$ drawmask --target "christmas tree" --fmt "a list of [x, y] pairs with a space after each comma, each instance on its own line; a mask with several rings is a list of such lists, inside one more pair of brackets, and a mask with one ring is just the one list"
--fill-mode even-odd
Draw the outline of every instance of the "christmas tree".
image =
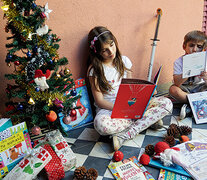
[[[57, 128], [61, 129], [59, 117], [60, 112], [67, 117], [76, 118], [76, 101], [81, 97], [77, 93], [74, 87], [75, 84], [70, 71], [65, 65], [69, 63], [66, 57], [60, 58], [57, 51], [60, 48], [58, 43], [61, 39], [55, 34], [53, 34], [46, 24], [46, 20], [49, 19], [49, 14], [52, 10], [49, 9], [47, 4], [43, 7], [36, 4], [34, 0], [2, 0], [3, 2], [2, 10], [4, 11], [4, 17], [8, 19], [5, 29], [6, 32], [11, 34], [11, 36], [6, 38], [10, 41], [6, 45], [8, 52], [5, 60], [8, 66], [12, 68], [12, 73], [4, 75], [9, 80], [10, 84], [7, 85], [6, 92], [9, 100], [6, 104], [6, 109], [7, 113], [12, 120], [14, 124], [25, 121], [34, 134], [38, 134], [40, 128], [45, 127]], [[65, 118], [65, 123], [69, 123], [68, 118]], [[69, 91], [71, 93], [65, 93]]]

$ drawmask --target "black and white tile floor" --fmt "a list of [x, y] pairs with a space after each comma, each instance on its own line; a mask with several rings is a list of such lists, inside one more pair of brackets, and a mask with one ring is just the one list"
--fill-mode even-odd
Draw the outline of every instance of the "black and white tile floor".
[[[92, 124], [68, 132], [68, 136], [66, 139], [69, 143], [73, 151], [76, 155], [77, 159], [77, 167], [84, 166], [88, 169], [90, 168], [94, 168], [98, 171], [99, 175], [98, 180], [109, 180], [114, 179], [107, 167], [112, 161], [113, 153], [112, 145], [112, 141], [109, 137], [105, 137], [101, 136], [97, 133], [93, 127], [93, 124]], [[153, 144], [153, 145], [162, 140], [167, 131], [163, 128], [155, 131], [148, 129], [144, 131], [138, 135], [133, 139], [126, 142], [124, 144], [120, 149], [124, 154], [124, 158], [128, 158], [132, 156], [138, 157], [141, 148], [145, 148], [145, 146], [149, 144]], [[179, 125], [187, 125], [192, 127], [192, 132], [190, 136], [188, 136], [192, 139], [199, 139], [207, 136], [207, 124], [196, 125], [194, 119], [188, 117], [179, 121]], [[172, 123], [176, 123], [175, 117], [179, 114], [179, 109], [174, 109], [173, 116], [166, 116], [163, 120], [165, 128], [167, 127]], [[159, 174], [159, 169], [157, 169], [146, 166], [148, 170], [153, 176], [156, 180]], [[68, 180], [73, 179], [74, 169], [66, 173], [64, 180]]]

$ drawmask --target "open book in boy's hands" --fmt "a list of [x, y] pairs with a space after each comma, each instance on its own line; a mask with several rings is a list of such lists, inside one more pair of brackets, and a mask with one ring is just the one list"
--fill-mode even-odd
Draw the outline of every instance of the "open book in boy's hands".
[[207, 51], [201, 51], [203, 52], [199, 52], [190, 54], [183, 56], [183, 73], [182, 78], [186, 78], [194, 76], [197, 76], [201, 74], [201, 72], [202, 72], [207, 70], [206, 65], [206, 55]]

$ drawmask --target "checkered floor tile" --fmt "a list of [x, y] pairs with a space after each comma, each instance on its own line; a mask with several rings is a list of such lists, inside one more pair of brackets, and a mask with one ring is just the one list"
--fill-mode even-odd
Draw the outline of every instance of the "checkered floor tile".
[[[66, 139], [69, 143], [73, 151], [76, 155], [77, 159], [77, 166], [85, 166], [86, 169], [93, 168], [97, 169], [99, 175], [98, 180], [109, 180], [114, 179], [107, 167], [112, 161], [113, 154], [112, 143], [112, 139], [107, 136], [101, 136], [97, 133], [93, 127], [93, 124], [73, 130], [68, 132], [68, 136]], [[155, 131], [148, 129], [144, 131], [138, 135], [133, 139], [126, 142], [123, 145], [120, 149], [124, 154], [124, 158], [128, 158], [132, 156], [138, 156], [140, 152], [141, 148], [145, 148], [145, 146], [149, 144], [153, 144], [153, 145], [162, 140], [166, 133], [166, 129], [162, 127], [162, 129]], [[164, 125], [166, 128], [172, 123], [177, 123], [178, 120], [179, 125], [187, 125], [193, 128], [190, 136], [189, 137], [193, 139], [199, 139], [207, 136], [207, 124], [196, 125], [194, 120], [192, 117], [188, 117], [180, 121], [178, 117], [179, 109], [175, 109], [172, 116], [168, 116], [163, 119]], [[148, 170], [153, 176], [156, 180], [159, 174], [159, 169], [157, 169], [146, 166]], [[66, 173], [64, 180], [73, 179], [74, 168], [72, 170]]]

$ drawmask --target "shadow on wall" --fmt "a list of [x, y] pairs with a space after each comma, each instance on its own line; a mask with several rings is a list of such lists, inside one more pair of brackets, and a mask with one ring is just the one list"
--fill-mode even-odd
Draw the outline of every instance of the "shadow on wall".
[[78, 79], [79, 78], [81, 77], [86, 78], [88, 63], [87, 65], [89, 53], [87, 52], [89, 52], [88, 47], [89, 49], [87, 41], [87, 34], [80, 42], [79, 47], [78, 45], [77, 55], [76, 53], [77, 58], [79, 61], [78, 60], [78, 65], [80, 66], [79, 70], [80, 71], [75, 73], [79, 75]]

